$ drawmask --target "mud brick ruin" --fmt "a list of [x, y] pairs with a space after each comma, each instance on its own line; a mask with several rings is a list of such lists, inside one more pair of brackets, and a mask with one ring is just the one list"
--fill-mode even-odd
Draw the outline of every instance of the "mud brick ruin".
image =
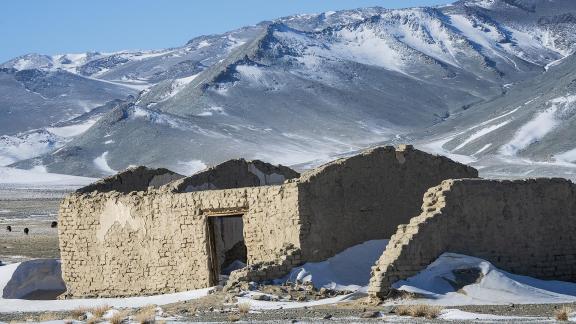
[[570, 181], [555, 179], [516, 181], [479, 180], [477, 170], [446, 158], [425, 153], [406, 145], [396, 148], [389, 146], [372, 149], [355, 156], [334, 161], [300, 175], [291, 169], [258, 161], [232, 160], [189, 177], [185, 177], [164, 169], [134, 168], [81, 189], [63, 199], [58, 217], [63, 278], [67, 284], [67, 297], [150, 295], [209, 287], [219, 284], [220, 273], [234, 260], [240, 260], [248, 265], [231, 273], [228, 286], [243, 281], [263, 281], [282, 277], [294, 267], [307, 262], [322, 261], [352, 246], [374, 239], [391, 239], [385, 252], [373, 269], [369, 292], [373, 297], [384, 298], [395, 281], [406, 278], [423, 269], [443, 252], [457, 252], [485, 258], [509, 271], [541, 277], [574, 280], [576, 256], [570, 236], [576, 226], [576, 189]]

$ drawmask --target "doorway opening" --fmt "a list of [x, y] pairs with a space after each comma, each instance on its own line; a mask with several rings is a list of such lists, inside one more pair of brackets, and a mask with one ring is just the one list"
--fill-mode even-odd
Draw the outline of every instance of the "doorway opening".
[[244, 239], [242, 214], [232, 214], [228, 215], [209, 216], [207, 219], [208, 247], [208, 251], [210, 271], [210, 281], [212, 285], [222, 284], [228, 277], [232, 271], [245, 267], [247, 263], [247, 250]]

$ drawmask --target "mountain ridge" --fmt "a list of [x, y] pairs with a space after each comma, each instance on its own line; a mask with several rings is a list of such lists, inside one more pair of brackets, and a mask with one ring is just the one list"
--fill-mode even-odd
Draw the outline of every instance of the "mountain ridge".
[[[211, 165], [232, 157], [260, 158], [283, 164], [299, 164], [311, 160], [321, 161], [332, 155], [384, 142], [393, 143], [404, 138], [423, 144], [428, 137], [448, 136], [455, 116], [476, 116], [463, 124], [473, 127], [487, 121], [478, 110], [492, 111], [491, 102], [504, 105], [509, 102], [499, 97], [528, 96], [525, 92], [512, 90], [519, 84], [546, 74], [550, 64], [572, 64], [571, 60], [561, 61], [573, 53], [575, 3], [565, 0], [547, 1], [469, 0], [430, 8], [386, 9], [379, 7], [285, 17], [225, 33], [194, 38], [181, 47], [150, 52], [146, 58], [134, 59], [135, 54], [118, 55], [108, 63], [93, 64], [97, 69], [84, 69], [104, 81], [119, 84], [146, 85], [136, 97], [112, 108], [84, 132], [59, 145], [58, 151], [15, 162], [14, 166], [28, 168], [41, 165], [53, 172], [98, 176], [136, 164], [177, 169], [195, 165]], [[448, 153], [475, 156], [484, 134], [460, 134], [439, 146]], [[529, 143], [526, 150], [534, 149], [534, 154], [517, 151], [513, 152], [534, 160], [542, 159], [535, 143]], [[500, 128], [518, 126], [510, 132], [520, 131], [529, 118], [519, 118], [518, 122]], [[530, 109], [534, 115], [549, 108], [546, 101]], [[486, 149], [479, 156], [498, 155], [497, 144]], [[161, 59], [171, 62], [155, 70], [147, 69]], [[98, 166], [103, 159], [109, 167], [104, 170]], [[546, 79], [550, 84], [564, 81]], [[123, 62], [131, 56], [133, 61]]]

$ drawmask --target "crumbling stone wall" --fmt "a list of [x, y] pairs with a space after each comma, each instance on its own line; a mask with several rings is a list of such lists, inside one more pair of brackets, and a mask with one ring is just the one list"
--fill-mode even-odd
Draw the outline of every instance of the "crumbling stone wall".
[[459, 253], [485, 259], [502, 269], [513, 273], [545, 279], [576, 281], [576, 245], [573, 240], [576, 229], [576, 185], [565, 179], [545, 179], [514, 181], [506, 181], [471, 179], [448, 180], [426, 192], [421, 214], [406, 225], [400, 226], [390, 241], [384, 253], [373, 269], [369, 289], [370, 296], [382, 298], [386, 297], [393, 283], [416, 274], [445, 252]]
[[243, 159], [237, 159], [228, 161], [172, 183], [167, 187], [173, 192], [187, 192], [247, 187], [282, 184], [286, 180], [300, 177], [298, 172], [284, 166], [277, 166], [257, 160], [251, 161], [247, 161]]
[[453, 178], [475, 178], [479, 173], [473, 168], [453, 161], [445, 157], [433, 155], [414, 149], [410, 146], [403, 145], [396, 149], [390, 146], [377, 148], [366, 151], [359, 155], [335, 161], [303, 174], [298, 181], [300, 209], [302, 228], [301, 239], [303, 258], [309, 261], [320, 261], [332, 256], [345, 249], [369, 240], [390, 238], [396, 231], [398, 225], [405, 223], [419, 212], [423, 194], [432, 186], [440, 184], [442, 180]]
[[184, 176], [166, 169], [151, 169], [140, 165], [139, 167], [129, 168], [124, 171], [112, 176], [100, 180], [76, 191], [80, 193], [86, 193], [95, 191], [104, 192], [115, 191], [124, 193], [128, 193], [134, 191], [145, 191], [149, 187], [158, 188], [173, 181], [184, 177]]
[[297, 188], [294, 183], [281, 186], [247, 188], [175, 194], [161, 190], [152, 190], [122, 194], [117, 192], [78, 194], [68, 195], [61, 204], [59, 216], [59, 229], [63, 279], [66, 283], [68, 297], [104, 297], [159, 294], [208, 287], [214, 284], [211, 276], [207, 242], [207, 216], [221, 215], [227, 211], [243, 212], [245, 242], [248, 250], [248, 263], [272, 261], [282, 250], [285, 244], [299, 245], [299, 225], [297, 205]]

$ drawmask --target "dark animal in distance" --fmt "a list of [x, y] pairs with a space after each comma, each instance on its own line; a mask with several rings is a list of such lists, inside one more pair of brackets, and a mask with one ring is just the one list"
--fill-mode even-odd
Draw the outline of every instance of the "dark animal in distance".
[[24, 232], [27, 236], [29, 233], [29, 229], [28, 228], [24, 228]]
[[7, 231], [10, 232], [12, 231], [12, 228], [9, 224], [6, 228]]
[[53, 221], [51, 224], [51, 228], [56, 228], [58, 225], [57, 221]]

